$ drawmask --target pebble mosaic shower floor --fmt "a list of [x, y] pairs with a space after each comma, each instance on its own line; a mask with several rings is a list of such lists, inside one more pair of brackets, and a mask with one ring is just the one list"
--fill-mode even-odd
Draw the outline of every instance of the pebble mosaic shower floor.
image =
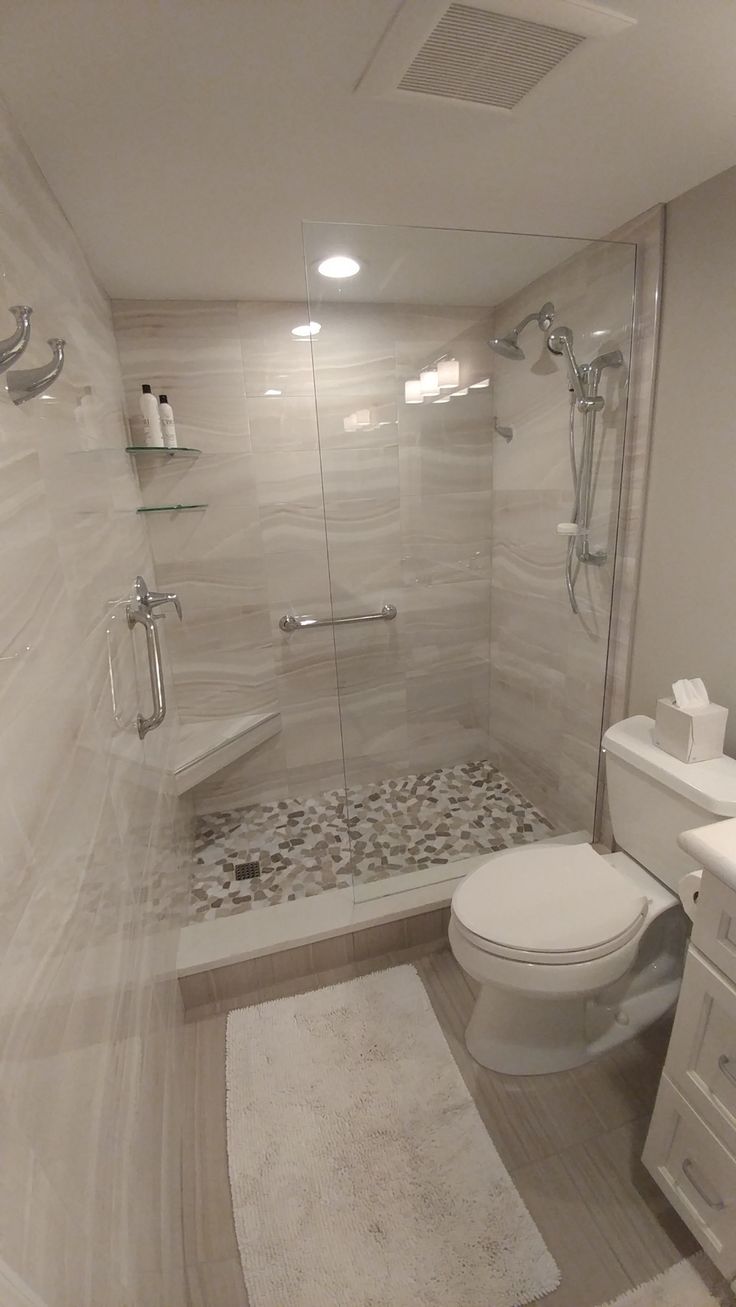
[[303, 800], [290, 798], [207, 815], [198, 821], [190, 914], [196, 921], [309, 897], [327, 890], [388, 878], [467, 856], [496, 851], [548, 837], [553, 828], [546, 818], [488, 762], [483, 760], [350, 789], [329, 791]]

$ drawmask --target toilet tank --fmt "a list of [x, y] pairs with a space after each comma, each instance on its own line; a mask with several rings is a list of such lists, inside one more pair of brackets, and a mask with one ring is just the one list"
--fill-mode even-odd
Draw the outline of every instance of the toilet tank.
[[635, 716], [611, 726], [603, 737], [607, 791], [612, 827], [617, 845], [675, 893], [680, 878], [697, 865], [677, 844], [677, 837], [682, 831], [736, 816], [736, 760], [725, 756], [704, 762], [684, 763], [657, 747], [654, 742], [654, 719], [644, 716]]

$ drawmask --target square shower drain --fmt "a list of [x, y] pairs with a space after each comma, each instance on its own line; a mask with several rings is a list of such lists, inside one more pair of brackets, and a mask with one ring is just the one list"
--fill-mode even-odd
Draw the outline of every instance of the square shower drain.
[[235, 864], [234, 869], [234, 874], [235, 880], [240, 881], [248, 880], [256, 878], [261, 875], [260, 861], [256, 860]]

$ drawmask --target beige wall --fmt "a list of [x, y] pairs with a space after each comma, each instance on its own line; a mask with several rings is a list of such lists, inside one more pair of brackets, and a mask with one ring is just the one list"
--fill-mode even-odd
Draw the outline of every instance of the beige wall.
[[[137, 571], [151, 576], [151, 560], [126, 443], [120, 372], [108, 301], [96, 285], [67, 223], [6, 114], [0, 110], [0, 336], [13, 330], [8, 305], [26, 302], [34, 307], [33, 339], [20, 366], [33, 366], [48, 358], [47, 336], [67, 338], [67, 362], [49, 397], [14, 407], [0, 382], [0, 608], [3, 618], [0, 646], [0, 1096], [0, 1255], [48, 1307], [182, 1305], [179, 1076], [180, 1003], [174, 969], [179, 918], [186, 892], [177, 842], [186, 834], [165, 770], [177, 734], [174, 708], [164, 728], [139, 741], [134, 714], [150, 700], [142, 649], [125, 622], [125, 599]], [[110, 671], [116, 680], [117, 718], [110, 697]]]
[[668, 205], [662, 321], [649, 490], [646, 509], [641, 576], [634, 637], [630, 711], [653, 715], [655, 702], [678, 677], [702, 675], [713, 698], [732, 709], [727, 748], [736, 754], [736, 587], [733, 576], [736, 553], [736, 406], [734, 380], [736, 352], [736, 167], [691, 190]]

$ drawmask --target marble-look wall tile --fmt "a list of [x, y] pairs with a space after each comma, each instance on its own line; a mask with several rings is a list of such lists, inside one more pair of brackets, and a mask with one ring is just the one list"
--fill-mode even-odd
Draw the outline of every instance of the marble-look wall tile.
[[114, 323], [124, 379], [127, 410], [133, 436], [139, 431], [139, 400], [141, 384], [148, 381], [155, 393], [167, 393], [174, 409], [178, 444], [215, 452], [247, 453], [250, 448], [236, 305], [228, 302], [170, 301], [117, 301], [113, 303]]
[[[403, 378], [426, 349], [450, 347], [460, 332], [469, 337], [463, 345], [476, 375], [479, 333], [487, 331], [487, 315], [475, 310], [426, 310], [387, 305], [322, 305], [319, 310], [322, 332], [313, 342], [316, 384], [308, 384], [303, 346], [290, 338], [290, 326], [304, 318], [302, 306], [249, 304], [239, 306], [245, 379], [256, 458], [260, 522], [271, 613], [274, 662], [282, 721], [280, 748], [270, 750], [274, 769], [277, 752], [285, 767], [283, 792], [299, 793], [298, 785], [321, 790], [341, 772], [340, 723], [349, 776], [363, 781], [435, 764], [443, 733], [453, 731], [452, 760], [487, 752], [487, 722], [472, 695], [462, 704], [456, 682], [442, 695], [442, 669], [489, 658], [488, 602], [490, 577], [491, 407], [487, 394], [425, 411], [423, 419], [403, 404]], [[283, 635], [277, 621], [284, 612], [345, 616], [377, 610], [392, 602], [399, 612], [395, 622]], [[439, 715], [433, 725], [419, 723], [419, 688], [422, 671], [431, 670]], [[217, 797], [236, 788], [237, 766], [219, 782], [214, 778], [198, 795], [198, 806], [212, 807]], [[246, 795], [274, 786], [246, 760], [239, 769]], [[359, 411], [370, 423], [348, 430], [346, 420]], [[309, 426], [308, 400], [316, 401], [316, 428]], [[264, 397], [267, 375], [281, 396]], [[415, 676], [409, 710], [409, 680]]]
[[183, 1302], [180, 1191], [179, 1045], [181, 1017], [175, 972], [177, 937], [186, 895], [184, 867], [192, 820], [174, 796], [169, 768], [178, 730], [174, 696], [164, 728], [141, 742], [134, 716], [148, 704], [147, 672], [136, 633], [128, 629], [123, 610], [136, 572], [152, 577], [152, 562], [129, 456], [121, 379], [109, 303], [93, 279], [71, 231], [7, 115], [0, 108], [0, 227], [1, 317], [12, 303], [29, 302], [36, 309], [28, 365], [42, 361], [45, 336], [62, 335], [68, 340], [65, 369], [47, 399], [15, 408], [0, 387], [0, 535], [5, 626], [0, 653], [0, 732], [2, 736], [0, 1030], [2, 1048], [0, 1226], [1, 1254], [48, 1306]]
[[[491, 732], [499, 765], [560, 827], [595, 829], [601, 724], [605, 708], [611, 608], [616, 565], [619, 598], [614, 609], [613, 648], [625, 650], [632, 595], [619, 523], [627, 520], [629, 502], [638, 525], [642, 508], [645, 462], [623, 454], [632, 440], [631, 403], [652, 337], [642, 326], [656, 300], [656, 282], [637, 286], [636, 316], [633, 320], [634, 245], [641, 238], [650, 241], [650, 225], [621, 229], [607, 242], [594, 243], [496, 309], [501, 330], [547, 298], [556, 304], [556, 320], [573, 328], [577, 358], [584, 361], [605, 350], [621, 348], [626, 369], [604, 373], [600, 387], [607, 404], [596, 425], [595, 491], [591, 527], [591, 546], [608, 551], [604, 566], [579, 568], [576, 590], [580, 614], [572, 615], [564, 590], [565, 540], [556, 534], [556, 523], [572, 516], [572, 492], [568, 447], [569, 399], [562, 360], [552, 358], [541, 340], [532, 339], [527, 356], [532, 367], [520, 368], [500, 358], [493, 364], [497, 420], [514, 428], [514, 439], [497, 447], [494, 462], [492, 577], [494, 586], [491, 691]], [[617, 717], [625, 712], [621, 689], [627, 658], [618, 659], [609, 701], [615, 700]], [[625, 456], [624, 494], [619, 503], [622, 461]], [[636, 443], [646, 446], [646, 437], [640, 430]], [[631, 381], [628, 417], [626, 381]], [[651, 396], [651, 367], [646, 377]]]
[[252, 447], [255, 453], [271, 453], [284, 450], [315, 450], [319, 447], [314, 399], [312, 394], [301, 396], [278, 395], [263, 397], [248, 395], [248, 411]]
[[259, 517], [258, 459], [275, 455], [252, 454], [237, 305], [230, 303], [152, 302], [117, 302], [114, 312], [131, 421], [134, 428], [139, 384], [143, 379], [166, 392], [174, 408], [178, 442], [202, 449], [200, 457], [163, 459], [146, 453], [135, 456], [144, 505], [205, 504], [202, 510], [148, 515], [158, 585], [179, 593], [185, 617], [182, 627], [171, 625], [168, 649], [180, 715], [185, 723], [273, 710], [277, 703], [266, 569]]
[[[342, 769], [341, 729], [351, 771], [365, 780], [434, 764], [443, 731], [453, 731], [452, 760], [485, 753], [488, 744], [474, 694], [458, 698], [457, 666], [489, 660], [490, 528], [493, 407], [486, 391], [417, 413], [403, 404], [403, 380], [429, 350], [457, 349], [468, 382], [477, 378], [489, 323], [486, 310], [375, 305], [320, 305], [321, 332], [310, 345], [291, 336], [291, 328], [307, 319], [303, 304], [242, 303], [237, 305], [115, 305], [130, 403], [139, 377], [154, 381], [165, 374], [178, 422], [198, 436], [205, 453], [198, 461], [152, 468], [144, 455], [138, 458], [145, 502], [207, 499], [206, 514], [159, 518], [150, 524], [159, 580], [180, 590], [187, 603], [186, 623], [168, 639], [177, 695], [184, 721], [276, 704], [281, 714], [281, 736], [197, 789], [196, 804], [205, 811], [237, 793], [241, 803], [275, 793], [294, 793], [297, 784], [324, 790]], [[284, 634], [277, 623], [284, 612], [344, 616], [379, 610], [384, 603], [396, 604], [396, 622]], [[211, 332], [224, 351], [215, 373], [224, 381], [225, 405], [215, 402], [210, 432], [202, 431], [206, 368], [194, 355], [202, 331]], [[430, 672], [439, 714], [433, 725], [420, 726], [418, 701], [421, 676]], [[234, 415], [251, 442], [236, 448]], [[348, 419], [359, 411], [369, 419], [352, 430]], [[442, 669], [448, 669], [447, 694], [442, 693]]]

